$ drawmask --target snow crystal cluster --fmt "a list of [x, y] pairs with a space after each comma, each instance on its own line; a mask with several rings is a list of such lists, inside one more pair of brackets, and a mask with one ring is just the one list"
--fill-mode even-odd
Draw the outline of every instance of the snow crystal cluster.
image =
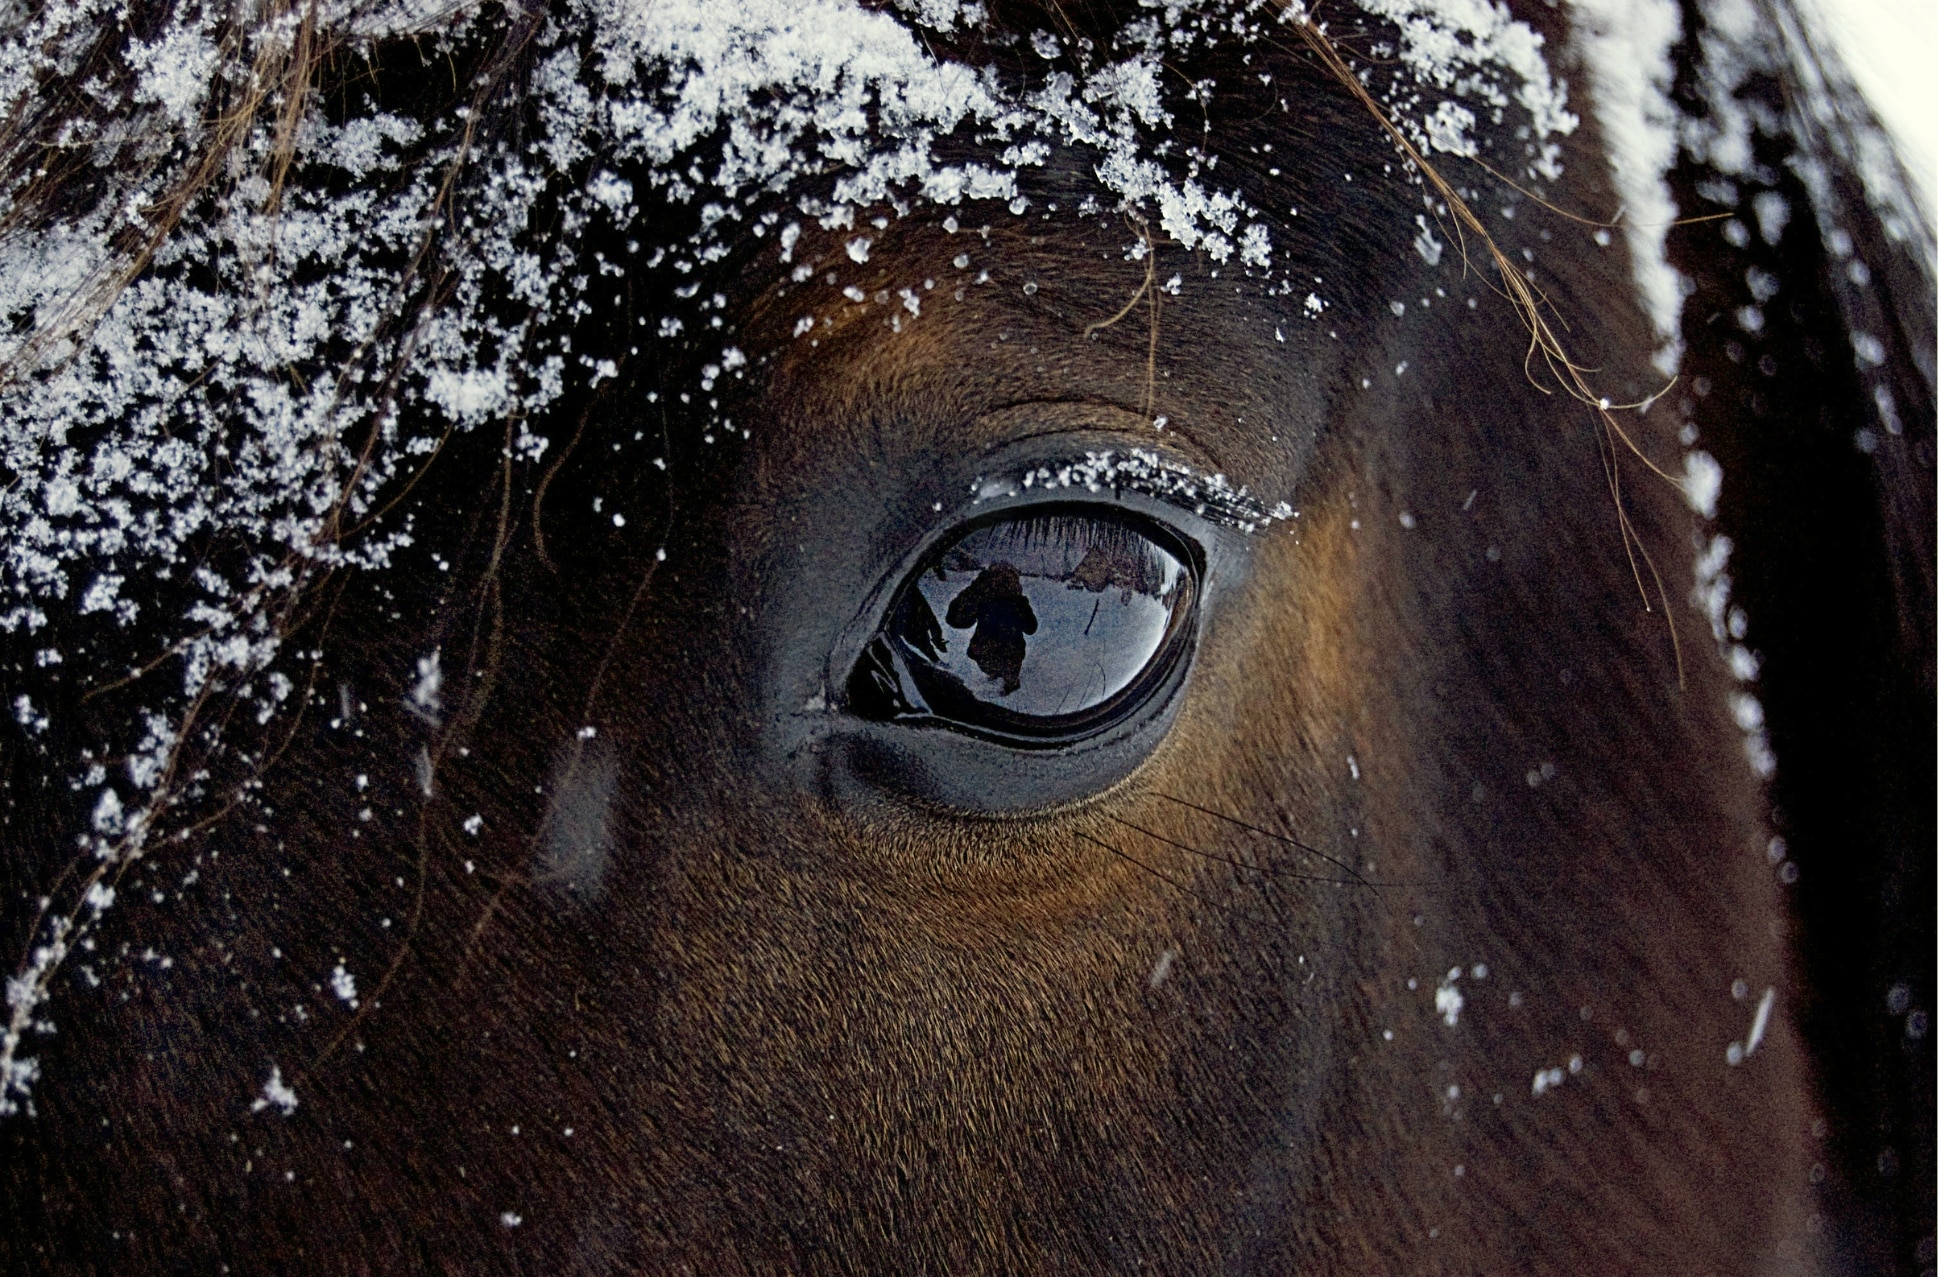
[[[1479, 155], [1476, 106], [1495, 128], [1507, 123], [1509, 110], [1518, 107], [1526, 122], [1517, 127], [1525, 146], [1528, 175], [1554, 180], [1560, 175], [1558, 138], [1572, 133], [1579, 121], [1566, 107], [1566, 85], [1554, 82], [1542, 51], [1543, 37], [1511, 15], [1505, 5], [1484, 0], [1360, 0], [1360, 9], [1391, 22], [1399, 32], [1398, 71], [1379, 97], [1388, 113], [1424, 153], [1441, 152], [1470, 158]], [[1376, 46], [1375, 57], [1395, 52], [1389, 46]]]
[[972, 488], [977, 502], [1013, 497], [1029, 490], [1050, 491], [1075, 488], [1093, 493], [1131, 491], [1159, 497], [1181, 505], [1188, 504], [1199, 516], [1249, 534], [1275, 522], [1297, 517], [1296, 511], [1282, 501], [1267, 510], [1243, 486], [1233, 487], [1223, 474], [1206, 474], [1188, 465], [1143, 449], [1123, 451], [1091, 451], [1080, 461], [1030, 467], [1015, 475], [975, 479]]

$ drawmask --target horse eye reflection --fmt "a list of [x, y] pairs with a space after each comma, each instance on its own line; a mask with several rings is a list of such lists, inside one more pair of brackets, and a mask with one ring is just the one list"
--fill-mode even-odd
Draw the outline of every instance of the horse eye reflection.
[[953, 629], [974, 629], [965, 653], [988, 679], [1000, 683], [1003, 696], [1019, 689], [1021, 668], [1027, 652], [1026, 636], [1037, 632], [1038, 620], [1023, 589], [1019, 570], [1010, 563], [997, 563], [982, 571], [967, 588], [950, 602], [945, 619]]
[[857, 666], [849, 685], [850, 708], [864, 717], [940, 719], [1007, 732], [1044, 735], [1091, 730], [1133, 706], [1172, 662], [1192, 611], [1196, 582], [1183, 553], [1166, 545], [1170, 538], [1154, 527], [1111, 515], [1059, 512], [1021, 515], [976, 526], [948, 546], [905, 585], [886, 625]]

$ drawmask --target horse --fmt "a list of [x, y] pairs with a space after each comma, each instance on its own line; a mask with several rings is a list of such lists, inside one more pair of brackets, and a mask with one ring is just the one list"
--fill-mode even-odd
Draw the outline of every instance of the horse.
[[1932, 301], [1930, 235], [1864, 157], [1868, 116], [1787, 5], [1363, 5], [819, 4], [460, 9], [129, 4], [112, 23], [54, 4], [9, 19], [7, 284], [6, 921], [13, 970], [0, 1095], [7, 1272], [1918, 1272], [1932, 1265]]

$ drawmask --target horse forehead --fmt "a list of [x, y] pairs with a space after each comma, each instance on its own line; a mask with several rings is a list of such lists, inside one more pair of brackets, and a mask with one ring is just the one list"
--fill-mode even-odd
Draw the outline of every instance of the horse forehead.
[[[1266, 288], [1236, 271], [1219, 274], [1186, 254], [1165, 257], [1162, 274], [1124, 251], [1140, 242], [1134, 229], [1114, 223], [1073, 224], [1068, 219], [1043, 226], [1039, 234], [988, 243], [972, 235], [938, 233], [934, 227], [884, 239], [865, 268], [834, 261], [805, 282], [776, 286], [753, 304], [761, 327], [792, 326], [798, 335], [777, 339], [760, 411], [784, 436], [754, 441], [759, 465], [791, 464], [803, 447], [840, 446], [861, 450], [880, 432], [907, 431], [925, 447], [971, 453], [1028, 433], [1019, 401], [1037, 401], [1044, 430], [1075, 429], [1073, 403], [1090, 403], [1117, 429], [1140, 415], [1149, 431], [1154, 378], [1168, 402], [1165, 427], [1207, 465], [1242, 454], [1235, 437], [1284, 415], [1291, 386], [1313, 387], [1338, 356], [1325, 348], [1288, 357], [1284, 309], [1263, 300]], [[1166, 289], [1161, 316], [1153, 316], [1145, 297]], [[1258, 487], [1272, 476], [1244, 475]]]

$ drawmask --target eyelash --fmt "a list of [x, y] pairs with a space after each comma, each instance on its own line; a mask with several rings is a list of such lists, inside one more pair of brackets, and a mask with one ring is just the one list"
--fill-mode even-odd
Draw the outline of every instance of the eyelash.
[[1250, 535], [1277, 522], [1299, 518], [1299, 512], [1282, 500], [1268, 509], [1243, 486], [1234, 488], [1223, 474], [1208, 472], [1140, 447], [1123, 451], [1087, 451], [1082, 459], [1037, 465], [1007, 477], [978, 478], [973, 485], [977, 503], [1029, 493], [1060, 494], [1133, 492], [1149, 496], [1210, 523]]

